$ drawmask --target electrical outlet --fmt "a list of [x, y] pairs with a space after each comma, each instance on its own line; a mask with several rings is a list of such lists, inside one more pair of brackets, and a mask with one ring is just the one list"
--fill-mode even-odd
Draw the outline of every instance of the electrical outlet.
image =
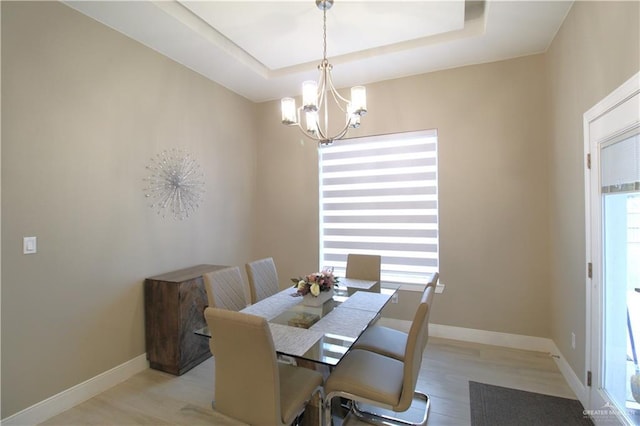
[[391, 303], [396, 304], [398, 303], [398, 295], [399, 294], [395, 293], [392, 295], [391, 302]]
[[572, 349], [575, 349], [576, 347], [576, 337], [574, 332], [572, 332], [571, 335], [571, 343]]

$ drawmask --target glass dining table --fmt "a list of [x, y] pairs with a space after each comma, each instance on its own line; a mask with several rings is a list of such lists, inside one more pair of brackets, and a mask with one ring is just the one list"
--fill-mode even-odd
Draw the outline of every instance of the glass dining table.
[[[382, 292], [357, 291], [353, 292], [343, 288], [335, 292], [333, 297], [320, 306], [308, 306], [303, 302], [303, 297], [296, 294], [295, 288], [288, 288], [245, 308], [242, 312], [267, 318], [273, 338], [275, 349], [278, 354], [329, 366], [335, 366], [369, 325], [379, 317], [382, 310], [391, 299], [397, 288], [387, 288], [386, 284]], [[211, 337], [208, 327], [196, 330], [199, 335]]]

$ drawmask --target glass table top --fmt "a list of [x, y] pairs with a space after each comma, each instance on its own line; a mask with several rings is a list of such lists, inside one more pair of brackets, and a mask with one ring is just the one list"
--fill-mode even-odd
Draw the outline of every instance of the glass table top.
[[268, 321], [272, 323], [301, 328], [308, 329], [329, 313], [347, 299], [346, 297], [334, 295], [333, 298], [319, 306], [306, 306], [302, 303], [296, 304]]
[[[380, 316], [380, 312], [390, 300], [396, 289], [387, 289], [382, 293], [358, 291], [347, 297], [347, 291], [338, 291], [326, 302], [320, 306], [307, 306], [302, 303], [302, 297], [294, 297], [295, 289], [289, 288], [240, 311], [264, 317], [268, 320], [276, 350], [280, 354], [331, 366], [335, 366], [349, 349], [364, 330]], [[196, 334], [211, 337], [208, 327], [196, 331]]]

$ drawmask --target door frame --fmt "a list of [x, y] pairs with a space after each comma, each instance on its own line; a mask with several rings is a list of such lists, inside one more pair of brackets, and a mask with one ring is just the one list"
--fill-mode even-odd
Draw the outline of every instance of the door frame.
[[[640, 71], [623, 84], [586, 112], [583, 117], [584, 151], [585, 165], [584, 172], [585, 194], [585, 218], [586, 290], [585, 371], [583, 376], [588, 383], [588, 374], [591, 373], [591, 386], [587, 384], [584, 405], [587, 411], [602, 411], [604, 407], [617, 416], [620, 414], [610, 409], [607, 398], [599, 391], [602, 380], [602, 361], [601, 357], [602, 315], [602, 241], [601, 229], [602, 224], [600, 166], [600, 145], [635, 128], [640, 126], [640, 117], [638, 113], [640, 109]], [[626, 115], [630, 115], [631, 119], [619, 119]], [[611, 126], [611, 121], [622, 123]], [[597, 415], [594, 421], [598, 425]], [[592, 193], [599, 196], [592, 197]]]

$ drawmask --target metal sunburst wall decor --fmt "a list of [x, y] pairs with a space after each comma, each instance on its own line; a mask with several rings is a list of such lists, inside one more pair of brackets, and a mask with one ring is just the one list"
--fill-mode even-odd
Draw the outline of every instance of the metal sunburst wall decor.
[[151, 200], [150, 206], [161, 216], [171, 215], [175, 219], [183, 220], [191, 215], [194, 211], [198, 209], [203, 197], [204, 189], [204, 183], [203, 174], [198, 163], [189, 154], [182, 150], [174, 149], [166, 150], [155, 156], [147, 167], [150, 172], [149, 176], [144, 179], [147, 183], [145, 190], [145, 196]]

